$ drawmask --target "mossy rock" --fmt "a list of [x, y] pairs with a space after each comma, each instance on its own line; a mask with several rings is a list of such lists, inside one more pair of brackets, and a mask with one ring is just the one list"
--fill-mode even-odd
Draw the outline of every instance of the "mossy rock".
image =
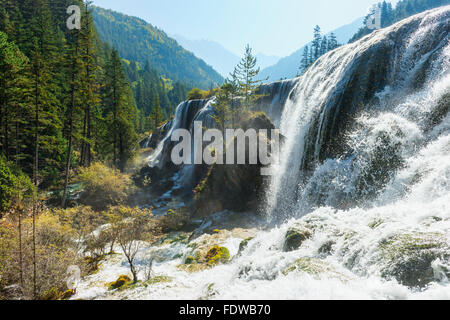
[[84, 258], [84, 262], [86, 265], [87, 270], [87, 274], [90, 275], [98, 273], [99, 270], [101, 266], [101, 264], [100, 262], [105, 259], [105, 258], [104, 254], [103, 256], [95, 257], [96, 258], [88, 256]]
[[283, 270], [282, 273], [285, 277], [291, 273], [295, 272], [306, 273], [312, 276], [317, 277], [321, 275], [325, 275], [329, 277], [338, 279], [344, 282], [349, 280], [350, 278], [344, 274], [336, 271], [334, 267], [326, 262], [315, 258], [304, 257], [297, 260], [289, 267]]
[[131, 278], [126, 275], [122, 275], [114, 282], [109, 283], [108, 286], [109, 290], [115, 290], [123, 287], [128, 284], [132, 281]]
[[157, 284], [162, 283], [169, 283], [173, 281], [173, 278], [166, 276], [157, 276], [152, 278], [147, 281], [144, 282], [144, 286], [146, 287], [148, 286]]
[[172, 232], [167, 235], [158, 241], [159, 246], [160, 245], [169, 245], [178, 243], [183, 244], [187, 244], [189, 241], [189, 235], [188, 233], [180, 232]]
[[387, 279], [394, 278], [403, 285], [410, 287], [424, 287], [435, 280], [434, 271], [431, 264], [438, 259], [446, 261], [450, 258], [450, 246], [446, 238], [442, 234], [436, 233], [407, 233], [391, 237], [381, 242], [379, 246], [381, 253], [381, 257], [385, 264], [385, 266], [382, 271], [382, 276]]
[[137, 283], [133, 283], [129, 282], [123, 286], [117, 289], [120, 291], [130, 290], [136, 288], [140, 287], [144, 287], [146, 288], [153, 285], [161, 283], [169, 283], [173, 281], [173, 278], [166, 276], [157, 276], [145, 281], [138, 281]]
[[287, 275], [291, 273], [296, 271], [303, 272], [313, 275], [317, 275], [325, 272], [331, 270], [330, 266], [326, 263], [320, 260], [311, 258], [299, 258], [301, 259], [296, 260], [291, 266], [282, 271], [282, 275]]
[[326, 242], [318, 249], [318, 253], [322, 255], [331, 255], [333, 251], [333, 247], [335, 244], [335, 242], [331, 240]]
[[385, 222], [381, 219], [376, 219], [370, 223], [369, 224], [368, 226], [372, 229], [375, 229], [382, 225]]
[[206, 261], [206, 262], [209, 266], [213, 266], [221, 263], [225, 263], [229, 261], [230, 259], [230, 254], [229, 250], [225, 247], [215, 246], [209, 250], [205, 257]]
[[441, 97], [437, 104], [435, 109], [429, 114], [427, 124], [429, 128], [432, 128], [442, 122], [442, 121], [446, 116], [448, 113], [450, 109], [450, 93], [447, 93]]
[[62, 293], [58, 288], [51, 288], [47, 290], [40, 296], [39, 300], [48, 301], [61, 300], [63, 295], [63, 291]]
[[177, 266], [177, 268], [188, 273], [195, 273], [203, 271], [209, 268], [209, 266], [204, 264], [200, 264], [196, 263], [197, 264], [186, 264]]
[[289, 229], [286, 234], [283, 249], [284, 252], [289, 252], [294, 251], [300, 248], [303, 243], [310, 238], [311, 238], [312, 234], [311, 231], [305, 228], [301, 227], [295, 227]]
[[239, 248], [238, 255], [241, 255], [243, 251], [247, 248], [250, 241], [254, 239], [255, 238], [252, 237], [248, 238], [244, 240], [240, 243]]
[[215, 287], [216, 286], [215, 283], [211, 283], [206, 287], [206, 291], [205, 296], [200, 299], [203, 300], [209, 300], [215, 298], [218, 293], [218, 292]]
[[185, 263], [187, 265], [193, 264], [197, 261], [196, 260], [193, 256], [190, 256], [186, 257], [184, 264]]
[[76, 295], [76, 289], [71, 289], [67, 290], [62, 294], [61, 299], [63, 300], [67, 300], [71, 298], [72, 296]]

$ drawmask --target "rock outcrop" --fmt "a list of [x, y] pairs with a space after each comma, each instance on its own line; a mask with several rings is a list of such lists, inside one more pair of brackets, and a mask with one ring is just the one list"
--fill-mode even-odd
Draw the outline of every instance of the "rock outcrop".
[[[243, 165], [214, 165], [209, 168], [205, 178], [198, 184], [194, 191], [195, 192], [194, 215], [202, 217], [225, 210], [240, 212], [257, 209], [263, 194], [265, 179], [261, 174], [262, 164], [260, 163], [253, 165], [249, 164]], [[267, 116], [263, 113], [249, 114], [248, 118], [243, 120], [241, 124], [242, 129], [246, 130], [250, 128], [258, 130], [263, 129], [271, 130], [275, 128], [273, 124]], [[269, 138], [266, 142], [269, 151], [272, 142]], [[247, 151], [249, 142], [247, 139], [246, 144]], [[246, 158], [246, 163], [249, 163], [247, 153]], [[236, 144], [231, 145], [236, 149]], [[235, 158], [237, 153], [235, 149]], [[225, 158], [227, 152], [225, 151]]]

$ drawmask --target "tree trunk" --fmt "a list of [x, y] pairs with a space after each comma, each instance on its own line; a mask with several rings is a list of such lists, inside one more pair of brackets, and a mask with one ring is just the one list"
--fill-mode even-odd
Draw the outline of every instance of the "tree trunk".
[[114, 79], [113, 80], [113, 109], [114, 107], [113, 114], [113, 158], [114, 166], [117, 167], [117, 155], [116, 151], [117, 147], [117, 105], [117, 101], [116, 93], [117, 95], [117, 90], [116, 85], [117, 87], [115, 76], [116, 78], [116, 71], [114, 67], [113, 75]]
[[4, 111], [4, 153], [6, 157], [7, 160], [9, 160], [9, 138], [8, 121], [9, 123], [8, 111], [7, 102], [5, 98]]
[[137, 271], [136, 270], [133, 263], [129, 261], [130, 265], [130, 269], [133, 276], [133, 284], [137, 283], [138, 281]]
[[23, 262], [22, 243], [22, 212], [21, 208], [19, 208], [18, 213], [19, 224], [18, 228], [19, 234], [19, 276], [21, 288], [23, 288], [24, 283], [23, 280]]
[[73, 115], [75, 107], [75, 100], [76, 82], [75, 84], [77, 68], [78, 46], [78, 37], [76, 34], [75, 39], [75, 55], [71, 58], [73, 59], [71, 81], [72, 79], [71, 90], [71, 102], [69, 116], [69, 125], [68, 146], [66, 162], [66, 170], [63, 195], [61, 207], [65, 208], [66, 206], [67, 191], [70, 173], [71, 161], [72, 148], [73, 140]]
[[33, 202], [32, 230], [33, 255], [33, 295], [34, 299], [37, 299], [37, 267], [36, 244], [36, 226], [37, 204], [38, 180], [38, 173], [39, 151], [39, 83], [40, 79], [39, 74], [39, 61], [37, 61], [35, 73], [35, 133], [34, 140], [35, 150], [33, 172], [33, 181], [34, 185], [33, 198]]
[[119, 163], [120, 168], [119, 168], [122, 173], [125, 171], [125, 156], [124, 152], [123, 137], [122, 135], [119, 135], [119, 157], [120, 165]]

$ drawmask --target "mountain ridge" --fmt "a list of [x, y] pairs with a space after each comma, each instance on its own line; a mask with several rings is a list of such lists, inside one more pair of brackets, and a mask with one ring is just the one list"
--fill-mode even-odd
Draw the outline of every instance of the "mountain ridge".
[[118, 12], [109, 9], [93, 6], [93, 17], [99, 36], [103, 41], [116, 48], [124, 59], [139, 62], [144, 64], [148, 61], [152, 67], [156, 69], [160, 74], [173, 80], [182, 82], [205, 89], [223, 83], [223, 77], [211, 66], [201, 59], [197, 57], [191, 52], [182, 47], [177, 41], [169, 36], [162, 30], [148, 22], [140, 18], [131, 16]]
[[[191, 39], [179, 34], [175, 34], [170, 36], [186, 49], [194, 53], [199, 58], [203, 60], [210, 65], [221, 74], [225, 79], [231, 73], [239, 62], [241, 57], [227, 49], [222, 45], [220, 43], [213, 40], [205, 39]], [[258, 53], [256, 56], [258, 61], [258, 65], [263, 69], [276, 63], [282, 58], [274, 55], [267, 55], [263, 53]]]
[[[290, 79], [296, 77], [299, 69], [304, 47], [311, 44], [310, 42], [301, 47], [290, 55], [279, 60], [277, 64], [274, 65], [261, 70], [259, 77], [260, 79], [264, 79], [268, 78], [268, 81], [274, 81], [282, 79]], [[334, 33], [336, 36], [339, 43], [343, 44], [347, 43], [350, 38], [354, 35], [363, 24], [364, 18], [360, 17], [349, 24], [344, 25], [326, 34], [328, 35]]]

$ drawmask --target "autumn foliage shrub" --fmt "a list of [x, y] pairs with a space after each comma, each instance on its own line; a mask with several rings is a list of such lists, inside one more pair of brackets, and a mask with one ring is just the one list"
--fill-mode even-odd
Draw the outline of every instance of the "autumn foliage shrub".
[[167, 233], [174, 231], [178, 231], [182, 229], [190, 220], [190, 218], [189, 214], [181, 210], [173, 211], [175, 210], [169, 210], [166, 215], [162, 217], [159, 221], [159, 228], [160, 226], [162, 232]]
[[33, 187], [30, 179], [10, 162], [6, 161], [6, 159], [2, 156], [0, 156], [0, 218], [3, 213], [11, 207], [12, 203], [16, 200], [20, 200], [27, 196], [30, 197], [33, 189]]
[[106, 210], [109, 206], [113, 206], [123, 204], [134, 191], [134, 184], [130, 176], [122, 173], [118, 170], [110, 168], [100, 163], [95, 163], [89, 167], [81, 169], [77, 179], [82, 184], [84, 191], [81, 196], [80, 200], [82, 204], [89, 206], [96, 210]]

